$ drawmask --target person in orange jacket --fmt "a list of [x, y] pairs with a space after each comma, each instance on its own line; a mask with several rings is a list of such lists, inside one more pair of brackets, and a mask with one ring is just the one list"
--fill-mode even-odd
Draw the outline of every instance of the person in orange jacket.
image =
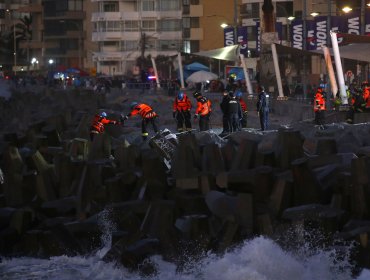
[[324, 124], [326, 107], [326, 102], [324, 97], [324, 93], [321, 87], [319, 87], [316, 92], [314, 100], [314, 104], [315, 122], [316, 124], [321, 126]]
[[370, 111], [370, 87], [368, 82], [366, 81], [362, 83], [362, 88], [364, 103], [364, 108], [366, 111]]
[[196, 111], [194, 116], [194, 120], [199, 118], [199, 127], [200, 131], [204, 131], [209, 130], [209, 126], [211, 111], [212, 113], [211, 105], [211, 101], [207, 98], [201, 95], [201, 93], [197, 91], [196, 90], [193, 94], [197, 101], [197, 106]]
[[124, 117], [123, 116], [123, 120], [127, 120], [128, 118], [132, 116], [139, 115], [142, 117], [142, 136], [143, 140], [146, 140], [149, 134], [147, 130], [147, 125], [150, 123], [152, 126], [155, 133], [159, 132], [158, 131], [158, 127], [156, 121], [156, 119], [158, 116], [154, 110], [148, 105], [143, 103], [133, 102], [130, 105], [131, 111], [129, 114]]
[[94, 118], [90, 127], [90, 140], [93, 141], [95, 135], [103, 133], [105, 130], [105, 125], [108, 124], [119, 124], [120, 122], [113, 120], [107, 118], [107, 113], [105, 112], [100, 112], [102, 113], [97, 113], [94, 117]]
[[180, 90], [177, 96], [174, 101], [173, 106], [173, 118], [175, 118], [177, 123], [177, 131], [181, 133], [184, 129], [184, 123], [185, 125], [185, 130], [189, 131], [192, 129], [191, 120], [191, 116], [190, 112], [192, 105], [190, 99], [189, 99], [184, 91]]

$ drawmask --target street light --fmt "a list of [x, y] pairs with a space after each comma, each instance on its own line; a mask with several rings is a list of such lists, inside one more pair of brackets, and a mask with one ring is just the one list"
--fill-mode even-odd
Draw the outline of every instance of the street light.
[[58, 22], [65, 24], [65, 25], [71, 23], [77, 27], [78, 32], [79, 30], [78, 45], [78, 66], [80, 70], [82, 66], [82, 60], [81, 62], [82, 57], [81, 52], [82, 34], [83, 31], [82, 26], [82, 25], [77, 23], [73, 21], [69, 21], [67, 22], [63, 20], [61, 20]]

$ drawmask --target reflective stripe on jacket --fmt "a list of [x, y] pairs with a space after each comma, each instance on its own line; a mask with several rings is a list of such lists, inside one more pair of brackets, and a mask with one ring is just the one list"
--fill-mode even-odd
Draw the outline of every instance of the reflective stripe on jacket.
[[157, 115], [149, 105], [145, 104], [142, 103], [135, 106], [133, 110], [128, 114], [128, 117], [138, 115], [140, 115], [143, 119], [156, 117]]

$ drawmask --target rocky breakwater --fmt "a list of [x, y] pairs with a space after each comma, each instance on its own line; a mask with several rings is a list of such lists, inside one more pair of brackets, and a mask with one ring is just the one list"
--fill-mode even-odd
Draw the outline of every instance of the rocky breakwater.
[[[356, 241], [352, 257], [358, 267], [370, 267], [370, 246], [368, 239], [370, 228], [370, 126], [366, 124], [359, 125], [333, 124], [323, 131], [309, 124], [297, 124], [293, 127], [282, 127], [275, 131], [260, 132], [252, 130], [235, 133], [223, 140], [211, 132], [173, 134], [166, 129], [146, 143], [133, 141], [129, 143], [126, 138], [131, 132], [120, 127], [109, 127], [106, 133], [95, 137], [93, 143], [88, 140], [87, 112], [96, 110], [98, 102], [94, 96], [79, 95], [65, 106], [69, 96], [62, 98], [56, 93], [44, 93], [39, 101], [46, 97], [51, 108], [64, 108], [45, 115], [37, 115], [37, 122], [27, 122], [16, 131], [3, 133], [1, 160], [2, 178], [0, 196], [0, 256], [33, 256], [43, 258], [59, 255], [90, 254], [101, 247], [101, 236], [107, 230], [102, 221], [110, 221], [111, 245], [103, 259], [146, 274], [155, 274], [156, 268], [147, 258], [158, 253], [164, 258], [181, 266], [190, 259], [194, 260], [208, 250], [220, 253], [246, 239], [261, 235], [274, 238], [290, 227], [298, 225], [308, 230], [317, 228], [331, 240]], [[33, 114], [24, 112], [15, 117], [25, 119]], [[304, 235], [295, 238], [305, 239]]]

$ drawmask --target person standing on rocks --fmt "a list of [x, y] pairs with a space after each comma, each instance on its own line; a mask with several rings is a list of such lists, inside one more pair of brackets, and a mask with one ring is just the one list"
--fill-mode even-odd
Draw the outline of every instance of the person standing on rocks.
[[257, 88], [258, 98], [257, 105], [257, 112], [260, 120], [261, 130], [263, 131], [267, 129], [268, 127], [269, 107], [269, 96], [265, 91], [265, 90], [263, 86], [259, 85]]
[[187, 131], [191, 131], [192, 127], [191, 122], [191, 115], [190, 111], [192, 106], [190, 99], [187, 97], [186, 93], [182, 90], [180, 90], [177, 95], [174, 101], [173, 106], [173, 116], [176, 120], [177, 126], [177, 131], [179, 132], [183, 132], [184, 130], [184, 124], [185, 126], [185, 130]]
[[229, 93], [226, 91], [224, 91], [222, 100], [220, 104], [220, 108], [222, 113], [222, 121], [223, 129], [220, 135], [221, 137], [229, 133], [230, 131], [229, 122], [228, 105], [230, 98]]
[[323, 126], [325, 118], [326, 105], [326, 101], [325, 101], [323, 89], [320, 87], [318, 87], [315, 95], [314, 102], [315, 123], [316, 124], [320, 126]]
[[229, 94], [230, 98], [228, 104], [228, 112], [230, 132], [234, 132], [239, 131], [241, 130], [240, 125], [240, 121], [242, 118], [242, 111], [241, 106], [235, 95], [233, 91], [230, 91]]
[[248, 114], [247, 105], [245, 101], [242, 96], [242, 94], [243, 94], [241, 90], [236, 90], [235, 94], [236, 98], [239, 102], [242, 110], [242, 117], [240, 122], [241, 124], [241, 128], [246, 128], [247, 126], [247, 118]]
[[142, 138], [145, 142], [149, 134], [147, 130], [147, 125], [150, 123], [152, 126], [155, 133], [159, 132], [158, 131], [158, 127], [156, 122], [156, 118], [158, 117], [157, 113], [148, 105], [143, 103], [133, 102], [130, 104], [131, 112], [121, 119], [126, 120], [131, 116], [140, 115], [142, 118]]
[[105, 112], [100, 112], [95, 115], [91, 125], [90, 128], [90, 140], [93, 141], [95, 135], [103, 133], [105, 130], [105, 125], [108, 124], [119, 124], [120, 122], [113, 120], [107, 118], [107, 113]]
[[209, 130], [209, 126], [211, 111], [212, 111], [211, 106], [211, 101], [207, 98], [201, 95], [200, 91], [195, 91], [193, 94], [194, 98], [196, 98], [197, 102], [197, 106], [196, 111], [194, 117], [195, 120], [199, 118], [199, 127], [200, 131], [204, 131]]

